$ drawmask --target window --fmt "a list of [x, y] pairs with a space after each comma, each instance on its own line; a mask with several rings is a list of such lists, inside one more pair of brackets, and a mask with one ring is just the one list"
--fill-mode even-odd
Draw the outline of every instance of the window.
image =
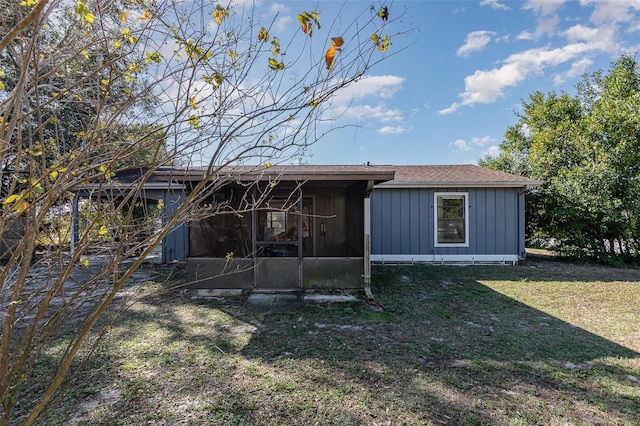
[[281, 211], [270, 211], [266, 213], [266, 220], [267, 224], [264, 230], [264, 235], [263, 240], [275, 240], [281, 237], [286, 235], [287, 227], [287, 212]]
[[435, 193], [436, 216], [435, 225], [435, 246], [449, 246], [468, 247], [468, 214], [467, 193]]
[[[311, 236], [312, 224], [311, 212], [312, 208], [312, 199], [304, 198], [301, 205], [297, 203], [293, 204], [286, 200], [272, 200], [261, 209], [257, 211], [257, 228], [256, 232], [257, 242], [257, 255], [263, 257], [286, 257], [309, 256], [313, 254], [313, 248]], [[301, 224], [302, 234], [299, 239], [298, 231]], [[300, 243], [302, 243], [301, 252]]]

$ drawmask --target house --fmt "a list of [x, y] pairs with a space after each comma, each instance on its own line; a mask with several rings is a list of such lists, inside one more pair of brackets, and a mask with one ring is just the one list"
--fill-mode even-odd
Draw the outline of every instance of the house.
[[[191, 167], [187, 168], [171, 167], [155, 171], [135, 196], [145, 200], [163, 200], [162, 216], [165, 223], [200, 183], [218, 185], [201, 201], [203, 209], [198, 216], [174, 228], [164, 239], [162, 246], [162, 261], [186, 261], [188, 286], [202, 290], [356, 290], [369, 289], [371, 262], [516, 262], [525, 256], [525, 195], [538, 181], [471, 165], [435, 166], [349, 165], [327, 166], [308, 165], [270, 166], [238, 166], [222, 170], [212, 177], [205, 168]], [[126, 195], [138, 180], [141, 172], [117, 175], [108, 185], [86, 187], [79, 195], [119, 197]], [[221, 214], [214, 208], [221, 205], [232, 213]]]
[[386, 166], [395, 171], [394, 179], [377, 184], [371, 196], [371, 260], [375, 262], [515, 262], [525, 257], [525, 195], [533, 187], [540, 185], [538, 181], [473, 165], [414, 165], [410, 166]]
[[[192, 288], [205, 289], [265, 290], [302, 289], [366, 289], [369, 283], [371, 262], [515, 262], [525, 257], [525, 195], [538, 181], [473, 165], [431, 166], [394, 166], [390, 165], [334, 166], [296, 165], [269, 167], [235, 167], [225, 179], [229, 182], [209, 200], [228, 203], [238, 214], [214, 214], [190, 221], [184, 229], [187, 234], [174, 233], [171, 241], [186, 241], [187, 280]], [[188, 188], [203, 179], [204, 169], [191, 168], [180, 171], [172, 170], [170, 179]], [[250, 198], [254, 207], [243, 212], [242, 203]]]

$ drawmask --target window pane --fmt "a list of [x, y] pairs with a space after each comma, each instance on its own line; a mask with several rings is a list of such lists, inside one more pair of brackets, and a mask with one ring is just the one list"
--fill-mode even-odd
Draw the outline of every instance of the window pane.
[[444, 244], [451, 243], [466, 243], [465, 216], [465, 201], [463, 195], [447, 195], [445, 196], [438, 196], [437, 201], [437, 210], [438, 232], [437, 241]]
[[258, 210], [258, 218], [257, 241], [293, 241], [297, 242], [298, 236], [298, 219], [297, 206], [289, 204], [287, 205], [285, 200], [271, 200], [268, 205], [263, 206], [264, 210]]

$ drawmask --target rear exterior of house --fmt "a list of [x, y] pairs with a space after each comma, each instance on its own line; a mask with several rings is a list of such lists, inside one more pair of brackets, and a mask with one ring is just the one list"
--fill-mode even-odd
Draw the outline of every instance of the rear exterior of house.
[[379, 262], [460, 262], [471, 263], [494, 262], [515, 262], [525, 257], [525, 193], [539, 182], [526, 178], [496, 171], [473, 165], [452, 165], [448, 166], [391, 166], [395, 171], [395, 179], [376, 185], [371, 197], [371, 229], [372, 235], [371, 260]]
[[[236, 213], [203, 215], [196, 220], [191, 220], [177, 235], [184, 233], [188, 249], [186, 254], [187, 278], [190, 287], [203, 291], [234, 290], [367, 290], [369, 275], [369, 197], [374, 185], [393, 178], [394, 173], [392, 169], [361, 166], [276, 166], [266, 170], [237, 167], [233, 169], [234, 176], [222, 189], [203, 202], [207, 204], [226, 203]], [[181, 176], [171, 176], [187, 187], [202, 178], [196, 168]], [[247, 200], [251, 200], [251, 209], [243, 208]]]
[[[525, 195], [538, 181], [471, 165], [447, 166], [324, 166], [301, 165], [272, 167], [267, 170], [234, 168], [238, 175], [231, 179], [204, 204], [228, 203], [237, 214], [206, 214], [177, 227], [167, 236], [163, 245], [163, 260], [186, 260], [189, 286], [203, 291], [234, 290], [368, 290], [371, 262], [416, 262], [513, 263], [525, 257]], [[163, 177], [182, 186], [184, 193], [166, 193], [164, 213], [170, 216], [192, 186], [203, 178], [196, 168], [178, 173], [173, 169]], [[250, 210], [241, 208], [247, 197], [252, 200]]]

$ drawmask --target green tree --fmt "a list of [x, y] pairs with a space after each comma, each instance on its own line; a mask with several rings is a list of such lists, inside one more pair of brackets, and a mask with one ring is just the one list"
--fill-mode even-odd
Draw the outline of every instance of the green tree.
[[610, 261], [616, 257], [637, 258], [639, 254], [640, 180], [640, 70], [634, 56], [624, 55], [613, 63], [607, 73], [600, 71], [585, 76], [577, 86], [576, 95], [535, 92], [525, 101], [517, 123], [506, 131], [499, 156], [480, 159], [481, 165], [538, 179], [544, 183], [528, 198], [529, 235], [538, 238], [555, 249], [572, 256]]

